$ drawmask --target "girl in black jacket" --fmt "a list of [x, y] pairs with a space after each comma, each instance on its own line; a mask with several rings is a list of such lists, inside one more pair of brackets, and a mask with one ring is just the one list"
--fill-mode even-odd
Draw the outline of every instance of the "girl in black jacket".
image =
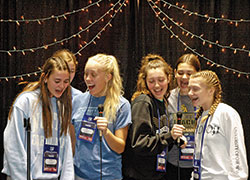
[[138, 78], [137, 85], [137, 91], [133, 94], [132, 101], [132, 124], [130, 127], [125, 150], [123, 157], [123, 172], [124, 180], [130, 179], [131, 180], [155, 180], [164, 179], [165, 177], [167, 157], [167, 147], [173, 144], [176, 139], [182, 136], [182, 132], [185, 128], [181, 125], [174, 125], [171, 131], [169, 129], [169, 124], [167, 108], [167, 99], [169, 95], [169, 87], [172, 69], [161, 56], [152, 54], [150, 54], [142, 59], [141, 67]]

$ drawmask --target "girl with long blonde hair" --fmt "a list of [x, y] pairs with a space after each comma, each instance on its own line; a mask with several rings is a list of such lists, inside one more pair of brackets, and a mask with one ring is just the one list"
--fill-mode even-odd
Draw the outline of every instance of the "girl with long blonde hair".
[[[121, 164], [121, 154], [124, 150], [127, 136], [128, 127], [131, 122], [131, 115], [130, 104], [123, 96], [122, 82], [117, 61], [115, 57], [111, 55], [102, 54], [98, 54], [89, 58], [85, 66], [84, 73], [84, 79], [88, 89], [88, 91], [76, 97], [73, 101], [73, 111], [72, 123], [74, 124], [77, 141], [76, 141], [74, 162], [75, 168], [76, 180], [89, 179], [100, 179], [100, 175], [104, 179], [122, 179]], [[103, 105], [103, 109], [99, 107]], [[99, 166], [103, 163], [103, 167]]]

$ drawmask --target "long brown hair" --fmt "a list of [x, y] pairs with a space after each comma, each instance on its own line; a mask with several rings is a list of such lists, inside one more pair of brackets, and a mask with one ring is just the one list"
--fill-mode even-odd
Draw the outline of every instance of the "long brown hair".
[[[147, 74], [150, 69], [162, 68], [169, 79], [171, 81], [172, 69], [162, 57], [156, 54], [148, 54], [148, 55], [142, 58], [141, 63], [141, 69], [140, 67], [137, 83], [137, 89], [135, 93], [133, 95], [131, 99], [131, 101], [132, 101], [141, 94], [151, 94], [147, 86], [146, 81]], [[169, 85], [165, 95], [166, 100], [170, 94], [170, 86], [171, 82], [169, 82]]]
[[[50, 100], [49, 95], [50, 95], [49, 91], [47, 87], [47, 83], [45, 83], [45, 78], [50, 76], [51, 75], [53, 71], [66, 71], [70, 72], [66, 61], [58, 57], [54, 57], [47, 59], [45, 63], [42, 68], [42, 73], [39, 79], [39, 81], [29, 83], [17, 97], [24, 92], [33, 91], [40, 88], [40, 92], [39, 96], [38, 101], [37, 103], [42, 102], [42, 114], [44, 133], [46, 138], [51, 137], [52, 135], [52, 120], [53, 122], [52, 116]], [[70, 124], [72, 110], [71, 93], [71, 88], [68, 86], [65, 90], [60, 98], [58, 98], [58, 102], [61, 104], [58, 106], [59, 110], [59, 115], [61, 122], [61, 131], [60, 135], [64, 134], [66, 135], [68, 130], [69, 122]], [[13, 110], [13, 104], [10, 109], [8, 119], [10, 120], [11, 115]]]

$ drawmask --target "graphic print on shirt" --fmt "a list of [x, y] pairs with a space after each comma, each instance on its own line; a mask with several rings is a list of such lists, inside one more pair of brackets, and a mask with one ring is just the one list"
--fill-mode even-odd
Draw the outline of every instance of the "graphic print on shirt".
[[214, 135], [219, 133], [220, 127], [216, 125], [210, 124], [207, 126], [206, 132], [207, 134], [211, 134]]
[[235, 170], [236, 172], [240, 171], [240, 158], [239, 155], [240, 157], [239, 146], [238, 138], [239, 140], [238, 135], [238, 129], [236, 126], [233, 131], [234, 144], [234, 148], [235, 164]]
[[156, 133], [168, 133], [169, 131], [169, 127], [167, 125], [167, 119], [166, 115], [162, 115], [160, 118], [160, 128], [159, 126], [159, 122], [157, 118], [155, 117], [153, 117], [153, 121], [154, 125], [156, 128]]
[[183, 105], [182, 103], [181, 107], [181, 111], [184, 112], [188, 112], [187, 108], [184, 103]]

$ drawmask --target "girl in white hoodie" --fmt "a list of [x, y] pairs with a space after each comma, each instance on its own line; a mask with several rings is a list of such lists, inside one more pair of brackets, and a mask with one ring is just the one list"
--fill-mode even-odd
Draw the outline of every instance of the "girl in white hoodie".
[[8, 175], [9, 178], [13, 180], [20, 180], [27, 179], [27, 134], [24, 125], [24, 119], [30, 119], [31, 133], [31, 137], [30, 180], [37, 180], [44, 179], [55, 180], [60, 176], [60, 180], [73, 180], [74, 178], [73, 160], [70, 137], [68, 133], [68, 129], [71, 118], [71, 113], [72, 109], [71, 100], [70, 77], [70, 73], [68, 65], [66, 61], [58, 57], [52, 57], [47, 60], [43, 66], [41, 75], [39, 81], [28, 84], [24, 89], [17, 97], [12, 106], [9, 113], [8, 122], [4, 132], [4, 167], [2, 172]]

